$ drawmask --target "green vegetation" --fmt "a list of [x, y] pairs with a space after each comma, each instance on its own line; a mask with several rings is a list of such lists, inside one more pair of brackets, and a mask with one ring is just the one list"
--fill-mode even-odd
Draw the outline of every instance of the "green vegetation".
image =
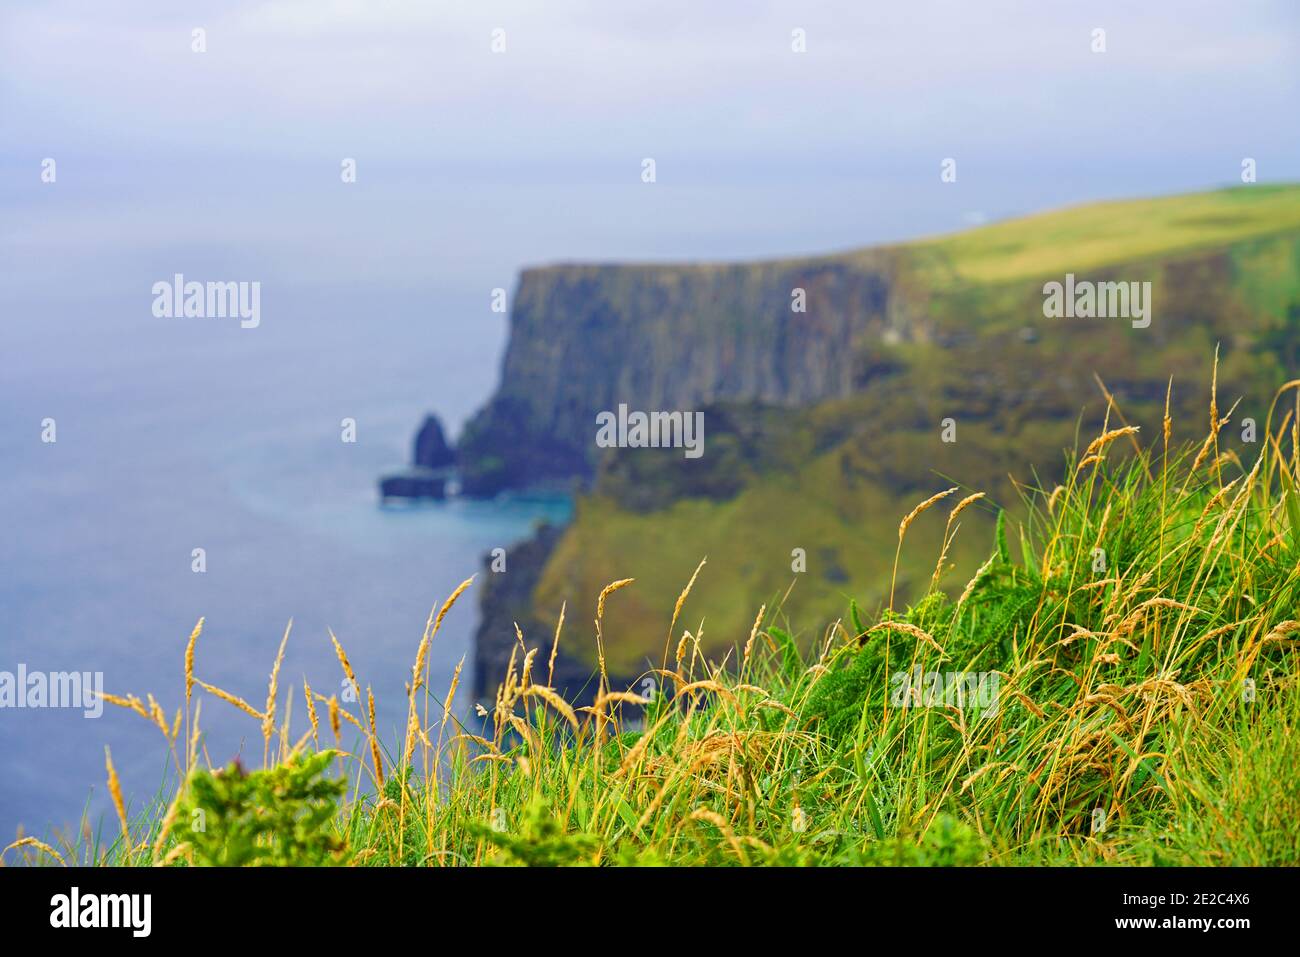
[[[1062, 483], [1024, 489], [1019, 521], [998, 518], [977, 571], [951, 593], [944, 590], [945, 558], [910, 607], [886, 606], [868, 619], [853, 601], [842, 622], [802, 641], [780, 602], [763, 609], [720, 655], [709, 655], [678, 614], [716, 563], [711, 559], [673, 603], [658, 611], [663, 658], [626, 692], [611, 688], [601, 673], [595, 704], [576, 711], [548, 685], [546, 655], [519, 653], [492, 704], [466, 726], [453, 717], [456, 684], [438, 701], [424, 681], [430, 645], [461, 587], [432, 619], [414, 655], [406, 739], [386, 758], [374, 731], [373, 706], [357, 715], [308, 690], [310, 726], [297, 741], [278, 720], [276, 672], [264, 710], [191, 679], [259, 721], [267, 746], [280, 741], [274, 769], [249, 775], [191, 770], [183, 794], [130, 823], [104, 857], [109, 863], [348, 860], [355, 865], [572, 864], [660, 865], [861, 864], [1300, 864], [1300, 620], [1300, 468], [1293, 381], [1268, 406], [1255, 455], [1245, 459], [1218, 443], [1228, 424], [1214, 399], [1208, 437], [1188, 446], [1170, 445], [1168, 426], [1134, 452], [1135, 431], [1108, 422], [1067, 461]], [[892, 536], [898, 555], [912, 549], [921, 521], [938, 519], [937, 549], [951, 548], [959, 519], [987, 500], [952, 489], [914, 507]], [[979, 695], [949, 701], [899, 693], [898, 674], [982, 674]], [[610, 611], [634, 598], [640, 583], [621, 579], [602, 588], [594, 609], [596, 657], [612, 633]], [[332, 793], [315, 773], [327, 765], [355, 784], [344, 807], [327, 815]], [[302, 758], [322, 736], [342, 737], [344, 726], [357, 732], [350, 758], [327, 750]], [[20, 850], [34, 860], [79, 857], [79, 847], [47, 848], [29, 840]], [[193, 834], [186, 822], [206, 809], [207, 834]], [[174, 745], [180, 723], [155, 722]], [[182, 761], [197, 766], [197, 731]], [[357, 681], [342, 647], [335, 646], [344, 674]], [[114, 701], [150, 717], [136, 698]], [[571, 622], [555, 640], [576, 642]]]
[[906, 245], [937, 287], [950, 280], [979, 284], [995, 284], [1068, 272], [1081, 273], [1127, 263], [1166, 259], [1175, 255], [1227, 246], [1246, 240], [1300, 229], [1300, 188], [1292, 184], [1256, 185], [1216, 191], [1145, 199], [1113, 201], [1048, 212]]
[[173, 827], [178, 843], [189, 845], [189, 858], [195, 864], [213, 866], [319, 866], [341, 860], [344, 842], [327, 828], [337, 815], [337, 802], [348, 789], [344, 780], [325, 777], [325, 773], [339, 753], [327, 750], [304, 756], [299, 754], [269, 769], [247, 773], [235, 762], [218, 772], [195, 768], [181, 794]]

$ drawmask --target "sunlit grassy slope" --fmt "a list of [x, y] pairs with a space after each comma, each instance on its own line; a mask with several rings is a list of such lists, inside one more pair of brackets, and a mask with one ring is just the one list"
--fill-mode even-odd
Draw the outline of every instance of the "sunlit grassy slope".
[[904, 246], [918, 257], [927, 278], [937, 282], [954, 279], [972, 283], [998, 283], [1093, 269], [1227, 246], [1248, 239], [1300, 229], [1300, 185], [1254, 185], [1212, 192], [1101, 203], [1059, 210], [994, 224], [949, 236], [923, 240]]

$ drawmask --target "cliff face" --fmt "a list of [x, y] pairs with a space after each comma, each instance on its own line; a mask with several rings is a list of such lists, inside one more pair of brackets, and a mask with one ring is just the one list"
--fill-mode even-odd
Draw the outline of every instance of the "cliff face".
[[777, 405], [806, 405], [851, 394], [872, 369], [863, 359], [873, 341], [905, 341], [925, 335], [924, 316], [894, 282], [900, 259], [890, 250], [840, 257], [738, 265], [666, 266], [560, 266], [524, 271], [515, 296], [509, 344], [498, 394], [467, 426], [457, 453], [466, 493], [480, 496], [549, 479], [591, 476], [596, 460], [596, 414], [623, 405], [643, 411], [693, 411], [720, 400], [754, 400]]

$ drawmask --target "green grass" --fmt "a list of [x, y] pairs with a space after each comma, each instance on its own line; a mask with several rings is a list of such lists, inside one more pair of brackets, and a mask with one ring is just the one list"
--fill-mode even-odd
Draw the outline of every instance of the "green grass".
[[[804, 643], [790, 635], [796, 624], [778, 602], [721, 654], [706, 654], [670, 605], [656, 611], [665, 636], [664, 669], [646, 672], [664, 692], [639, 712], [630, 694], [603, 685], [594, 709], [574, 712], [546, 686], [547, 654], [519, 654], [491, 708], [465, 725], [419, 679], [438, 628], [432, 619], [415, 657], [408, 735], [385, 757], [364, 710], [350, 716], [340, 743], [353, 756], [307, 756], [330, 743], [329, 705], [317, 697], [318, 725], [291, 734], [274, 687], [261, 721], [273, 768], [223, 785], [168, 731], [177, 762], [189, 769], [185, 790], [129, 821], [111, 846], [17, 847], [9, 859], [191, 864], [224, 859], [238, 840], [241, 860], [409, 865], [520, 864], [735, 865], [1300, 864], [1300, 662], [1300, 493], [1290, 390], [1257, 453], [1247, 460], [1216, 448], [1217, 429], [1203, 442], [1171, 449], [1159, 434], [1138, 453], [1125, 453], [1130, 436], [1109, 434], [1081, 447], [1058, 487], [1025, 490], [1021, 526], [998, 521], [978, 571], [953, 594], [933, 586], [907, 608], [885, 608], [869, 619], [852, 603], [840, 624]], [[961, 707], [892, 698], [897, 673], [996, 673], [998, 694]], [[616, 607], [631, 602], [639, 582], [606, 587], [581, 615], [571, 606], [560, 640], [602, 646]], [[960, 497], [954, 492], [921, 517], [944, 519]], [[201, 839], [190, 833], [196, 808], [207, 811]], [[298, 821], [269, 832], [259, 821]]]
[[1255, 185], [1209, 192], [1146, 199], [1103, 202], [1006, 221], [952, 235], [914, 242], [903, 247], [914, 255], [923, 273], [937, 288], [944, 280], [980, 284], [995, 284], [1098, 269], [1235, 244], [1243, 240], [1296, 230], [1300, 225], [1300, 185]]
[[[888, 493], [881, 481], [841, 482], [841, 453], [831, 452], [815, 457], [793, 473], [760, 476], [729, 501], [686, 498], [648, 514], [629, 510], [607, 497], [589, 496], [580, 500], [574, 520], [548, 562], [534, 596], [534, 608], [553, 619], [564, 602], [573, 607], [607, 583], [610, 568], [637, 580], [637, 587], [608, 609], [610, 637], [605, 648], [608, 671], [628, 677], [659, 661], [664, 634], [657, 610], [671, 606], [682, 588], [681, 571], [708, 559], [682, 615], [709, 654], [720, 656], [750, 629], [758, 602], [781, 603], [785, 614], [806, 629], [820, 631], [828, 610], [841, 613], [852, 596], [867, 608], [877, 608], [887, 597], [893, 552], [880, 544], [893, 538], [898, 518], [912, 506], [905, 493]], [[927, 515], [914, 531], [901, 577], [906, 594], [930, 576], [943, 532], [943, 520]], [[992, 527], [986, 512], [977, 511], [966, 514], [963, 530], [950, 551], [949, 562], [969, 572], [984, 558], [979, 533]], [[577, 659], [595, 666], [595, 648], [567, 649]], [[931, 475], [929, 485], [942, 488], [943, 482]], [[962, 450], [976, 447], [973, 433]], [[800, 567], [795, 549], [802, 549], [804, 561]]]

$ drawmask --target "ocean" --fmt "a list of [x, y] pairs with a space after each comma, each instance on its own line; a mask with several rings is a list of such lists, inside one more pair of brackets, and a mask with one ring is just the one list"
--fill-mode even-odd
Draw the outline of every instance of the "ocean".
[[[293, 623], [279, 683], [297, 732], [307, 729], [302, 678], [325, 695], [344, 691], [327, 630], [339, 636], [363, 685], [373, 687], [383, 742], [395, 748], [405, 723], [405, 683], [429, 612], [469, 575], [483, 576], [482, 556], [526, 536], [536, 520], [565, 520], [570, 503], [557, 497], [380, 508], [375, 484], [382, 473], [409, 462], [411, 441], [424, 413], [436, 410], [452, 434], [494, 388], [505, 335], [504, 317], [489, 313], [478, 290], [394, 288], [388, 285], [263, 283], [260, 326], [242, 329], [237, 319], [157, 318], [151, 314], [150, 281], [170, 274], [142, 268], [103, 293], [85, 297], [71, 284], [5, 296], [0, 347], [0, 672], [102, 672], [105, 692], [156, 696], [170, 718], [184, 701], [183, 654], [195, 621], [206, 618], [196, 657], [196, 676], [262, 706], [275, 651], [290, 619]], [[160, 731], [132, 712], [109, 706], [95, 719], [78, 709], [0, 708], [0, 838], [75, 828], [83, 815], [111, 841], [118, 830], [104, 786], [107, 745], [133, 811], [158, 793], [170, 758]], [[261, 766], [262, 743], [256, 721], [198, 690], [209, 760]], [[441, 696], [463, 656], [469, 685], [478, 594], [471, 588], [449, 615], [431, 650], [431, 688]], [[344, 442], [345, 419], [355, 422], [355, 442]], [[195, 549], [203, 549], [204, 572], [195, 572]]]

